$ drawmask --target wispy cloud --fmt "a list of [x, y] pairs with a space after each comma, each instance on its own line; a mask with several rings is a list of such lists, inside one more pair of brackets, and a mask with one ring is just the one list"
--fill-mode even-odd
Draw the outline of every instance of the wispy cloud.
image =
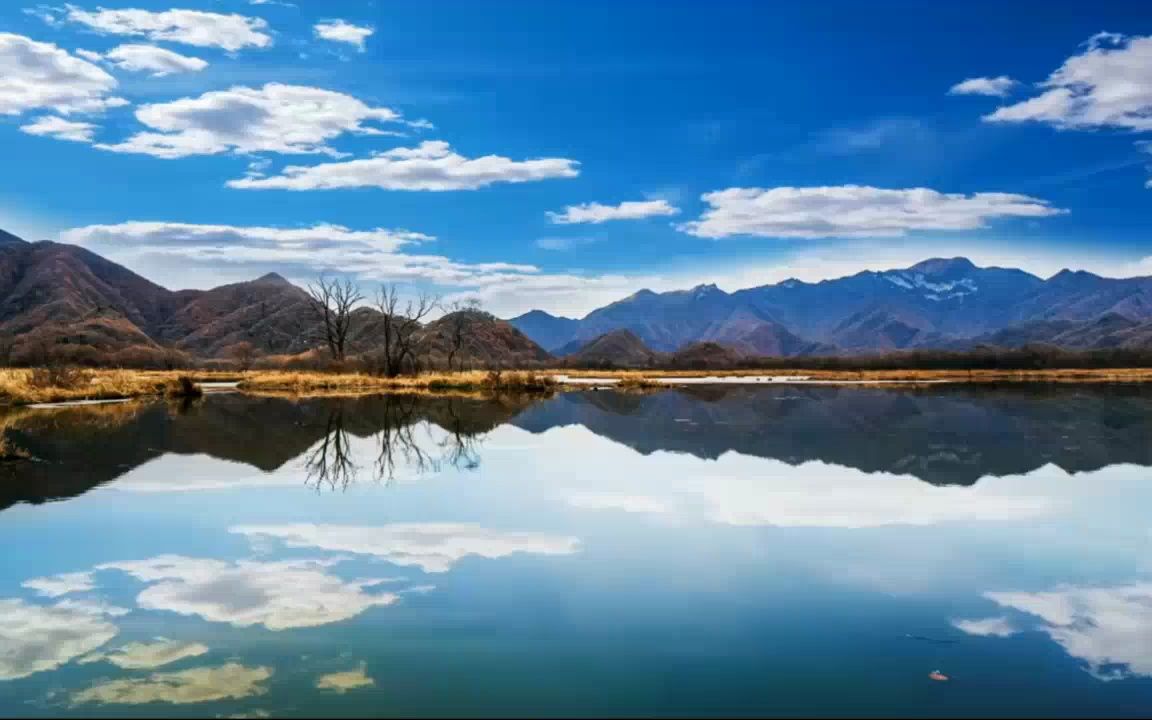
[[413, 148], [398, 148], [380, 153], [370, 158], [308, 166], [287, 166], [279, 174], [261, 178], [241, 178], [227, 182], [228, 186], [236, 189], [263, 190], [277, 189], [302, 191], [368, 187], [388, 190], [435, 191], [474, 190], [498, 183], [521, 183], [557, 178], [572, 178], [579, 174], [577, 161], [563, 158], [540, 158], [517, 160], [495, 155], [471, 158], [456, 153], [444, 141], [426, 141]]
[[630, 201], [622, 202], [617, 205], [606, 205], [594, 202], [568, 206], [561, 212], [548, 212], [547, 215], [553, 224], [577, 224], [582, 223], [597, 224], [618, 220], [635, 220], [653, 217], [677, 215], [680, 210], [663, 199], [641, 201]]

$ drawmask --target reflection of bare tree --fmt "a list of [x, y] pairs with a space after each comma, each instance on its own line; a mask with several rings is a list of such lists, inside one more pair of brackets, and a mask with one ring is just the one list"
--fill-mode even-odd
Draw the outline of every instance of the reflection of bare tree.
[[458, 411], [456, 400], [449, 400], [447, 407], [449, 418], [446, 429], [447, 433], [446, 437], [439, 443], [444, 460], [458, 469], [474, 470], [478, 468], [480, 463], [479, 447], [481, 439], [474, 433], [469, 433], [464, 430], [463, 420]]
[[344, 408], [342, 403], [333, 408], [329, 414], [324, 438], [308, 456], [305, 462], [308, 484], [313, 484], [319, 490], [325, 487], [332, 489], [346, 489], [351, 482], [355, 481], [358, 469], [351, 457], [348, 433], [344, 426]]
[[418, 419], [415, 414], [420, 400], [415, 396], [385, 396], [382, 408], [384, 423], [378, 436], [380, 447], [376, 463], [376, 474], [377, 480], [388, 482], [394, 481], [397, 467], [401, 465], [412, 468], [417, 474], [439, 471], [438, 462], [422, 448], [416, 434]]
[[[355, 407], [356, 414], [345, 417], [352, 407], [342, 403], [333, 407], [329, 414], [324, 438], [307, 456], [305, 464], [309, 484], [319, 488], [344, 489], [357, 480], [360, 469], [351, 456], [347, 426], [375, 430], [379, 448], [374, 463], [373, 480], [391, 484], [401, 472], [418, 475], [437, 472], [446, 466], [472, 471], [480, 466], [480, 439], [477, 432], [468, 430], [466, 413], [457, 400], [437, 401], [433, 409], [420, 397], [409, 395], [376, 397], [369, 403]], [[436, 417], [436, 423], [428, 422], [430, 412]]]

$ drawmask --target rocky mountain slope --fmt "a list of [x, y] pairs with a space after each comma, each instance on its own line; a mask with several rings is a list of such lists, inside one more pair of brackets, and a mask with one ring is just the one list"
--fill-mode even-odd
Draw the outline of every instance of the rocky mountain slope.
[[[30, 243], [0, 230], [0, 362], [38, 363], [50, 355], [79, 362], [130, 365], [160, 365], [173, 353], [201, 358], [230, 357], [241, 344], [250, 344], [258, 354], [293, 355], [322, 346], [320, 327], [309, 293], [274, 272], [253, 280], [205, 290], [171, 291], [81, 247], [51, 242]], [[465, 356], [474, 366], [508, 366], [539, 364], [551, 356], [509, 324], [482, 313], [470, 319]], [[349, 336], [349, 350], [355, 354], [381, 346], [383, 315], [371, 307], [355, 309]], [[421, 329], [430, 355], [443, 352], [442, 319]]]

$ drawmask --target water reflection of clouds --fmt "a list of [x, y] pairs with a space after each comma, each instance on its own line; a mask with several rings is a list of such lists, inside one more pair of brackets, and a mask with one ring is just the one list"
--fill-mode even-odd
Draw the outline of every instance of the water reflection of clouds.
[[151, 643], [134, 642], [126, 644], [112, 651], [92, 653], [79, 659], [78, 663], [85, 664], [105, 661], [124, 669], [151, 669], [174, 663], [187, 658], [200, 656], [209, 652], [209, 648], [201, 643], [172, 640], [165, 638], [157, 638]]
[[93, 590], [95, 586], [92, 574], [87, 572], [74, 572], [30, 579], [22, 583], [23, 587], [34, 590], [39, 594], [48, 597], [56, 597], [71, 593]]
[[353, 670], [324, 674], [317, 678], [315, 685], [317, 689], [335, 692], [341, 694], [360, 688], [375, 686], [375, 680], [366, 674], [366, 665], [362, 662], [359, 667]]
[[[149, 642], [132, 642], [110, 650], [104, 646], [120, 633], [112, 619], [132, 612], [95, 595], [105, 572], [122, 572], [146, 585], [135, 596], [137, 609], [172, 612], [238, 627], [258, 626], [274, 631], [323, 625], [350, 619], [371, 608], [396, 603], [405, 595], [427, 593], [435, 587], [389, 576], [345, 580], [333, 570], [352, 553], [437, 573], [449, 571], [463, 557], [503, 558], [516, 553], [555, 555], [575, 553], [580, 545], [575, 537], [497, 530], [466, 523], [409, 523], [367, 527], [304, 524], [236, 527], [231, 530], [254, 541], [327, 552], [325, 557], [269, 561], [246, 559], [232, 561], [171, 555], [99, 564], [90, 570], [35, 578], [24, 583], [24, 587], [56, 600], [55, 605], [40, 605], [17, 599], [0, 599], [0, 680], [18, 679], [75, 661], [83, 664], [106, 662], [125, 670], [152, 669], [203, 655], [210, 649], [201, 643], [156, 638]], [[202, 668], [105, 683], [76, 694], [76, 703], [150, 703], [152, 698], [181, 703], [246, 696], [259, 686], [263, 669], [231, 665], [223, 667], [236, 671], [243, 682], [238, 685], [219, 668]], [[338, 691], [366, 685], [363, 669], [326, 675], [323, 688]]]
[[217, 667], [199, 667], [180, 671], [156, 673], [144, 678], [123, 678], [101, 682], [71, 695], [72, 706], [91, 704], [144, 704], [161, 702], [175, 704], [184, 704], [241, 699], [265, 694], [268, 690], [266, 683], [274, 674], [271, 668], [262, 666], [250, 667], [233, 662]]
[[987, 592], [984, 596], [1005, 608], [1015, 610], [1042, 621], [1033, 628], [1046, 634], [1070, 655], [1085, 662], [1090, 673], [1104, 681], [1133, 676], [1152, 676], [1152, 582], [1136, 582], [1112, 587], [1088, 587], [1066, 586], [1047, 591], [1033, 592]]
[[35, 673], [55, 669], [102, 646], [118, 634], [118, 627], [101, 616], [65, 608], [40, 606], [17, 599], [1, 599], [0, 604], [0, 680], [11, 680], [26, 677]]
[[275, 562], [239, 561], [234, 563], [172, 555], [131, 562], [111, 563], [99, 566], [103, 570], [121, 570], [150, 585], [137, 595], [137, 605], [143, 609], [164, 610], [240, 627], [261, 625], [271, 630], [316, 626], [348, 619], [371, 607], [393, 604], [399, 597], [391, 592], [369, 593], [365, 590], [388, 580], [383, 578], [346, 581], [328, 571], [337, 560], [299, 560]]
[[643, 460], [644, 469], [626, 464], [634, 460], [623, 458], [613, 473], [617, 489], [562, 491], [567, 505], [588, 510], [617, 510], [636, 513], [689, 513], [700, 507], [708, 520], [720, 524], [746, 526], [869, 528], [896, 525], [927, 525], [963, 521], [1023, 521], [1051, 514], [1057, 502], [1043, 492], [1022, 492], [1016, 484], [994, 483], [976, 487], [932, 486], [910, 476], [862, 473], [848, 468], [811, 461], [796, 468], [778, 461], [727, 454], [713, 462], [657, 453]]
[[574, 537], [540, 533], [496, 530], [469, 523], [400, 523], [378, 526], [351, 526], [326, 524], [299, 523], [282, 525], [234, 526], [230, 531], [256, 539], [275, 539], [292, 548], [307, 548], [374, 556], [396, 565], [418, 567], [429, 573], [448, 572], [462, 557], [473, 556], [495, 559], [519, 553], [546, 555], [567, 555], [578, 551], [580, 541]]

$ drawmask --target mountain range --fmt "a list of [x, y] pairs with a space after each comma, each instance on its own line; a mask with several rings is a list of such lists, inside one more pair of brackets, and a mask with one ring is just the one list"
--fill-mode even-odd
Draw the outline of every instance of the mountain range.
[[[244, 342], [260, 355], [299, 355], [321, 346], [321, 327], [309, 293], [273, 272], [252, 280], [205, 290], [168, 290], [107, 259], [78, 246], [52, 242], [28, 242], [0, 230], [0, 362], [37, 363], [49, 352], [71, 361], [132, 366], [153, 366], [190, 356], [196, 358], [227, 358]], [[469, 334], [458, 359], [466, 364], [505, 367], [537, 365], [551, 356], [509, 324], [485, 313], [463, 311]], [[382, 344], [382, 313], [368, 306], [353, 310], [348, 343], [352, 354], [378, 349]], [[444, 362], [454, 324], [450, 314], [420, 328], [420, 344], [432, 365]]]
[[[1018, 269], [977, 266], [965, 258], [929, 259], [904, 269], [861, 272], [851, 276], [812, 283], [794, 280], [728, 293], [711, 284], [662, 294], [645, 289], [574, 320], [536, 310], [505, 321], [480, 312], [466, 318], [469, 331], [461, 359], [472, 366], [536, 366], [560, 357], [588, 366], [731, 366], [743, 356], [803, 356], [870, 353], [915, 349], [965, 350], [980, 346], [1013, 347], [1042, 344], [1071, 349], [1152, 348], [1152, 277], [1109, 278], [1067, 269], [1046, 280]], [[242, 343], [263, 355], [294, 356], [317, 349], [321, 333], [310, 294], [275, 273], [207, 290], [168, 290], [82, 247], [49, 241], [28, 242], [0, 230], [0, 361], [33, 363], [46, 346], [77, 361], [132, 365], [162, 364], [173, 352], [196, 358], [229, 358]], [[371, 307], [354, 310], [349, 338], [351, 355], [380, 348], [383, 315]], [[450, 315], [419, 328], [429, 365], [444, 364], [457, 322]]]
[[968, 258], [932, 258], [903, 269], [861, 272], [851, 276], [815, 282], [792, 280], [728, 293], [711, 284], [661, 294], [646, 289], [595, 310], [580, 319], [556, 317], [537, 309], [508, 321], [550, 352], [565, 356], [606, 334], [626, 329], [653, 351], [674, 352], [694, 343], [713, 342], [747, 354], [785, 356], [867, 353], [930, 348], [961, 350], [983, 345], [1015, 347], [1031, 344], [1051, 344], [1070, 349], [1129, 348], [1152, 346], [1152, 277], [1113, 279], [1082, 271], [1064, 270], [1046, 280], [1019, 269], [975, 266]]

